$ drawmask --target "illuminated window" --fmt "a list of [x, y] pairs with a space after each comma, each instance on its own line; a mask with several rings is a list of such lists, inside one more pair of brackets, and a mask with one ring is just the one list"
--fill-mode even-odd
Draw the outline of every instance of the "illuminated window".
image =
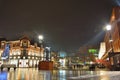
[[13, 58], [16, 59], [16, 57]]
[[30, 59], [30, 56], [27, 58]]
[[20, 55], [20, 52], [18, 52], [18, 55]]
[[16, 54], [15, 50], [13, 54], [16, 55]]
[[22, 58], [25, 59], [25, 57]]
[[18, 56], [18, 59], [20, 59], [20, 56]]

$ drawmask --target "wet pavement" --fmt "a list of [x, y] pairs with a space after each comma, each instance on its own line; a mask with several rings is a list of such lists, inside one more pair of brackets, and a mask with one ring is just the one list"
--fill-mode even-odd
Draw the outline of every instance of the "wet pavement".
[[101, 70], [97, 71], [93, 71], [77, 70], [53, 70], [51, 71], [39, 70], [35, 68], [17, 68], [15, 72], [12, 68], [10, 71], [7, 71], [7, 69], [5, 69], [2, 71], [0, 71], [0, 80], [120, 80], [120, 71], [99, 71]]

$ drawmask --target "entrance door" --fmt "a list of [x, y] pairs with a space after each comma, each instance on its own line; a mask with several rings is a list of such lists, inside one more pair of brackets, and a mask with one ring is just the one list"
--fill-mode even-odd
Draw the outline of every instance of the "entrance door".
[[26, 59], [23, 59], [19, 60], [19, 67], [28, 67], [28, 60]]
[[13, 60], [10, 61], [10, 64], [15, 64], [17, 68], [18, 66], [18, 60], [13, 59]]

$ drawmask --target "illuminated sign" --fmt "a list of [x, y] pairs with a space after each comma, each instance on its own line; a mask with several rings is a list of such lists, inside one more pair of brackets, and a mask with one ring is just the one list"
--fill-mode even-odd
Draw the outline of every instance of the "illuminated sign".
[[104, 55], [106, 51], [106, 47], [105, 42], [101, 42], [100, 46], [99, 55], [98, 54], [99, 59], [101, 59], [103, 55]]
[[60, 51], [62, 52], [59, 52], [60, 57], [66, 57], [67, 56], [66, 52]]
[[97, 53], [97, 49], [89, 49], [88, 52], [91, 53]]
[[6, 44], [5, 48], [1, 56], [1, 59], [8, 59], [9, 57], [9, 52], [10, 48], [9, 44]]

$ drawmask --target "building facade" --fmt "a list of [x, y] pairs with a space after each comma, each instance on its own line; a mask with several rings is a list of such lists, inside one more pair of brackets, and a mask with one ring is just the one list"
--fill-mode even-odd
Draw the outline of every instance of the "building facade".
[[[9, 62], [10, 64], [14, 64], [18, 67], [35, 67], [37, 66], [39, 61], [42, 60], [44, 51], [44, 48], [40, 47], [38, 47], [37, 43], [31, 44], [30, 39], [27, 37], [25, 36], [23, 37], [18, 40], [12, 41], [8, 41], [4, 40], [0, 42], [0, 55], [2, 55], [5, 49], [6, 44], [9, 44]], [[3, 64], [4, 63], [2, 59], [2, 57], [0, 57], [0, 62], [1, 60], [0, 64]]]
[[[114, 7], [112, 11], [112, 15], [110, 21], [111, 26], [112, 26], [111, 30], [106, 32], [104, 40], [106, 46], [106, 50], [104, 51], [106, 51], [104, 55], [103, 55], [101, 59], [108, 60], [109, 60], [111, 66], [112, 65], [119, 66], [120, 64], [120, 7]], [[112, 41], [109, 40], [112, 39]]]

